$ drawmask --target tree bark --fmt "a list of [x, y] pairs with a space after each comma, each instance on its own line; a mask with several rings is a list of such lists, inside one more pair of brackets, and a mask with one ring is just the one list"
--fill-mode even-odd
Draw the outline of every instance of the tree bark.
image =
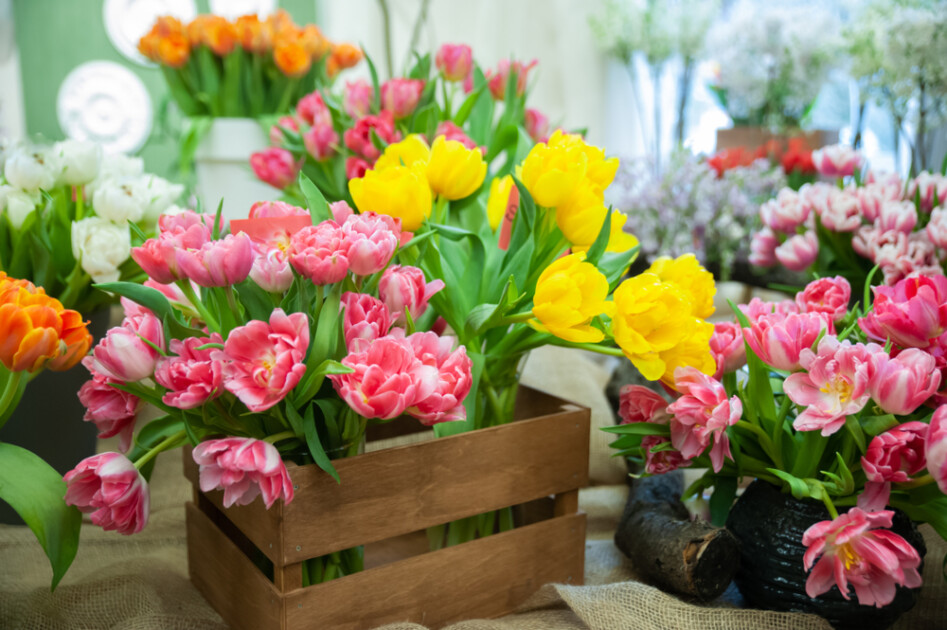
[[704, 521], [692, 521], [686, 508], [680, 500], [683, 489], [683, 476], [678, 472], [664, 475], [637, 479], [632, 482], [627, 503], [615, 536], [615, 544], [631, 559], [640, 575], [655, 586], [663, 590], [705, 601], [715, 599], [727, 588], [739, 566], [739, 543], [726, 528], [717, 528]]

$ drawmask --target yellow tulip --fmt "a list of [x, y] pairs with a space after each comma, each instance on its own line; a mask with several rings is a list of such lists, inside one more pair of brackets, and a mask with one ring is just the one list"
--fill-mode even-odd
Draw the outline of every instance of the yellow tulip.
[[712, 274], [702, 267], [693, 254], [686, 254], [674, 259], [664, 257], [658, 258], [647, 271], [656, 275], [664, 282], [673, 283], [684, 291], [689, 297], [692, 305], [691, 312], [694, 316], [703, 319], [710, 317], [715, 311], [713, 299], [716, 292], [716, 288]]
[[598, 188], [585, 179], [576, 186], [574, 193], [556, 207], [556, 222], [565, 237], [573, 246], [589, 248], [598, 235], [607, 214], [602, 189]]
[[510, 195], [514, 186], [514, 182], [511, 175], [492, 179], [486, 210], [489, 223], [492, 230], [496, 231], [501, 224], [509, 202]]
[[479, 189], [485, 178], [487, 165], [479, 148], [468, 149], [462, 142], [447, 139], [443, 136], [438, 136], [432, 146], [426, 173], [431, 190], [445, 199], [452, 200], [461, 199], [470, 195]]
[[555, 208], [575, 193], [577, 188], [585, 179], [588, 160], [584, 152], [577, 148], [565, 147], [553, 147], [540, 142], [532, 148], [522, 164], [520, 178], [537, 205], [548, 208]]
[[393, 166], [411, 166], [418, 162], [427, 164], [430, 159], [430, 150], [424, 138], [419, 134], [411, 134], [402, 141], [388, 145], [383, 153], [377, 160], [372, 168], [376, 171], [384, 170]]
[[665, 371], [661, 378], [664, 383], [673, 388], [674, 384], [674, 372], [679, 367], [693, 367], [708, 375], [713, 375], [716, 369], [716, 362], [710, 350], [709, 342], [714, 330], [713, 324], [696, 319], [691, 335], [683, 338], [672, 348], [659, 353], [660, 359], [665, 363]]
[[619, 163], [618, 158], [605, 158], [605, 153], [601, 148], [587, 144], [580, 135], [564, 133], [561, 129], [557, 129], [550, 137], [548, 143], [550, 147], [568, 148], [580, 151], [586, 155], [587, 161], [586, 177], [594, 184], [603, 190], [609, 186], [614, 179]]
[[609, 290], [607, 279], [595, 266], [584, 261], [584, 254], [572, 254], [556, 260], [543, 271], [538, 280], [534, 298], [533, 313], [537, 319], [530, 322], [538, 330], [544, 330], [567, 341], [579, 343], [594, 343], [604, 339], [604, 332], [589, 325], [595, 317], [602, 314], [611, 314], [614, 310], [614, 304], [606, 301]]
[[416, 164], [410, 167], [402, 166], [393, 166], [381, 171], [368, 170], [363, 178], [356, 178], [349, 181], [349, 189], [356, 206], [360, 212], [374, 212], [402, 219], [402, 229], [415, 232], [421, 225], [423, 220], [431, 214], [432, 194], [426, 178], [423, 164]]
[[612, 211], [609, 239], [606, 248], [606, 252], [626, 252], [639, 244], [638, 238], [624, 229], [628, 218], [625, 214], [619, 211]]

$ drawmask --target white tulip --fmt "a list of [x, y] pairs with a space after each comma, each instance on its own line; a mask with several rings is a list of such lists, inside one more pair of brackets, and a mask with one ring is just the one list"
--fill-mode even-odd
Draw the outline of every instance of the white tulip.
[[60, 176], [60, 182], [72, 186], [84, 185], [93, 181], [98, 175], [102, 158], [102, 149], [97, 143], [68, 139], [57, 143], [53, 146], [53, 153], [58, 157], [63, 169]]
[[6, 159], [4, 170], [4, 175], [8, 183], [24, 191], [33, 192], [43, 189], [48, 190], [53, 188], [61, 170], [61, 166], [53, 152], [39, 147], [26, 148], [22, 147], [13, 151]]
[[119, 180], [113, 180], [106, 182], [95, 190], [92, 200], [94, 209], [97, 215], [116, 223], [125, 225], [126, 221], [138, 222], [143, 218], [145, 211], [145, 205], [141, 196], [136, 193], [133, 180], [124, 178]]
[[5, 214], [9, 219], [13, 228], [18, 229], [22, 226], [27, 217], [33, 212], [40, 203], [42, 198], [39, 193], [29, 193], [9, 185], [0, 185], [0, 213]]
[[166, 211], [180, 196], [184, 189], [183, 185], [172, 183], [160, 177], [150, 174], [145, 174], [135, 179], [132, 188], [136, 197], [142, 200], [144, 207], [144, 218], [151, 222], [157, 221], [158, 217]]
[[144, 171], [143, 159], [139, 157], [134, 157], [119, 153], [115, 154], [105, 154], [102, 159], [98, 175], [96, 179], [90, 183], [87, 189], [91, 194], [106, 182], [133, 176], [141, 175]]
[[130, 235], [127, 226], [120, 226], [100, 217], [91, 217], [72, 223], [72, 247], [74, 257], [80, 260], [82, 269], [88, 273], [96, 283], [111, 282], [118, 281], [120, 274], [118, 267], [129, 258], [131, 249]]

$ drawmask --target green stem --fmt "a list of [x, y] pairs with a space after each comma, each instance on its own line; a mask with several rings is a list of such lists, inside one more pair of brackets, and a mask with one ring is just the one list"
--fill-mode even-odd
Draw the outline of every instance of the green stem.
[[225, 292], [228, 304], [231, 310], [235, 315], [239, 315], [240, 311], [236, 301], [232, 285], [227, 285], [225, 288]]
[[911, 489], [931, 484], [935, 482], [934, 477], [929, 473], [927, 474], [916, 478], [907, 482], [897, 483], [898, 489]]
[[833, 520], [838, 518], [839, 514], [835, 506], [832, 501], [827, 492], [823, 491], [822, 494], [823, 503], [824, 503], [827, 509]]
[[294, 80], [289, 80], [287, 83], [279, 102], [275, 113], [280, 114], [284, 113], [288, 111], [290, 102], [292, 97], [293, 90], [296, 84]]
[[740, 420], [733, 426], [748, 430], [759, 436], [760, 445], [775, 465], [776, 468], [782, 469], [783, 466], [781, 454], [776, 447], [769, 435], [760, 427], [747, 421]]
[[84, 218], [84, 185], [78, 185], [73, 188], [74, 193], [76, 197], [76, 221], [80, 220]]
[[271, 444], [275, 444], [276, 442], [288, 439], [296, 439], [297, 435], [292, 431], [285, 431], [268, 436], [262, 440]]
[[[0, 373], [6, 374], [6, 382], [3, 389], [2, 394], [0, 394], [0, 418], [5, 417], [8, 408], [16, 397], [23, 374], [23, 372], [13, 372], [8, 370], [4, 367], [0, 367]], [[0, 427], [2, 427], [6, 420], [0, 422]]]
[[186, 438], [186, 430], [182, 430], [167, 437], [149, 450], [133, 464], [140, 471], [142, 467], [161, 452], [168, 449], [173, 446], [177, 446], [176, 442], [180, 442], [181, 440]]
[[434, 222], [438, 224], [443, 224], [446, 217], [446, 211], [449, 201], [441, 196], [439, 194], [435, 201], [434, 214]]
[[506, 325], [518, 323], [526, 322], [535, 317], [534, 316], [531, 310], [527, 312], [513, 315], [509, 315], [504, 318], [502, 325]]
[[221, 328], [219, 324], [200, 299], [196, 293], [188, 280], [179, 280], [176, 284], [181, 289], [185, 296], [192, 304], [211, 332], [222, 332]]

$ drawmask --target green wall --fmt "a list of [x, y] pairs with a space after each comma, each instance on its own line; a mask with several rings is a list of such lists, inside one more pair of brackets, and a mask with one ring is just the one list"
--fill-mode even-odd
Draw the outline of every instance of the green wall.
[[[56, 114], [56, 98], [60, 85], [70, 71], [80, 64], [91, 60], [105, 60], [119, 63], [133, 71], [143, 82], [151, 95], [153, 110], [158, 117], [168, 94], [159, 69], [143, 67], [124, 58], [112, 45], [106, 33], [103, 18], [103, 0], [13, 0], [15, 35], [20, 57], [26, 126], [29, 137], [38, 135], [50, 140], [57, 140], [63, 137]], [[161, 126], [156, 119], [150, 138], [139, 154], [143, 157], [148, 171], [171, 178], [175, 176], [173, 165], [177, 155], [177, 142], [168, 134], [161, 131]], [[289, 11], [298, 24], [316, 21], [315, 0], [282, 0], [277, 4]], [[199, 12], [209, 12], [208, 0], [195, 0]]]

